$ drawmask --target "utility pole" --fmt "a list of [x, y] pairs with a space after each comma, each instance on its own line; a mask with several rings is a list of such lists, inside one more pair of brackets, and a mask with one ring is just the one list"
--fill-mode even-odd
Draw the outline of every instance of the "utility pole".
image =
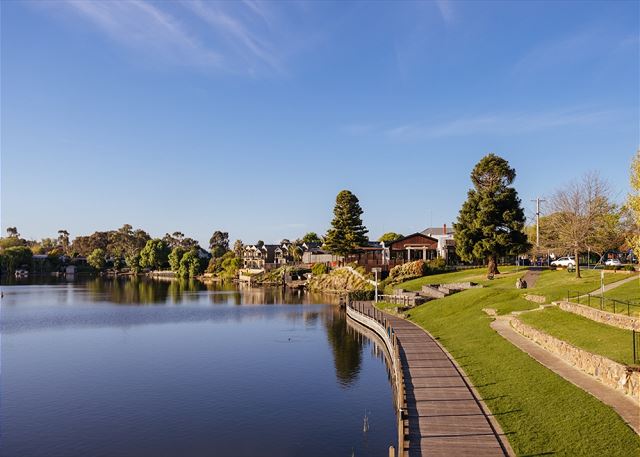
[[532, 202], [536, 202], [536, 247], [539, 247], [539, 229], [540, 207], [540, 203], [547, 201], [539, 198], [541, 197], [537, 197], [535, 200], [531, 200]]

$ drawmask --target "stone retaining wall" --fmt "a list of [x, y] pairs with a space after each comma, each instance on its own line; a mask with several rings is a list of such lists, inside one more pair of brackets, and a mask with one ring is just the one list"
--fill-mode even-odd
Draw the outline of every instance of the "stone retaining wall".
[[541, 304], [546, 302], [546, 298], [545, 296], [529, 294], [525, 294], [524, 298], [529, 301]]
[[591, 320], [613, 326], [623, 329], [640, 331], [640, 318], [636, 318], [621, 314], [616, 314], [591, 307], [565, 301], [561, 301], [559, 302], [553, 302], [561, 309], [565, 311], [580, 315]]
[[475, 288], [482, 288], [483, 286], [475, 283], [473, 282], [457, 282], [455, 283], [451, 283], [441, 284], [449, 289], [464, 290]]
[[578, 348], [566, 342], [525, 324], [516, 318], [510, 320], [511, 325], [516, 331], [575, 367], [592, 376], [605, 385], [615, 389], [629, 396], [636, 402], [640, 404], [640, 372], [606, 358]]

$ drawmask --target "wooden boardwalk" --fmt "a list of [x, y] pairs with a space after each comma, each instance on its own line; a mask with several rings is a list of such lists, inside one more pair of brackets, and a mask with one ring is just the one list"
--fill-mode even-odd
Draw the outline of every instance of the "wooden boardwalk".
[[408, 425], [408, 456], [457, 456], [472, 455], [476, 457], [489, 456], [503, 456], [513, 454], [497, 425], [491, 421], [466, 378], [456, 364], [431, 336], [422, 329], [408, 321], [379, 311], [372, 306], [371, 302], [359, 302], [354, 306], [358, 310], [393, 329], [400, 345], [400, 356], [404, 377]]

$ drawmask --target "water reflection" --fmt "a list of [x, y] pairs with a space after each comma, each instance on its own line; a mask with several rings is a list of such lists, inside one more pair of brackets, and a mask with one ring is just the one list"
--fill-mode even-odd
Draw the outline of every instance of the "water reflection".
[[1, 285], [15, 287], [4, 287], [5, 293], [30, 285], [67, 287], [77, 293], [79, 285], [86, 294], [85, 298], [94, 302], [108, 302], [131, 305], [156, 304], [178, 304], [199, 302], [202, 295], [207, 295], [209, 302], [215, 304], [247, 305], [278, 304], [330, 304], [337, 303], [336, 297], [296, 290], [286, 289], [279, 287], [256, 287], [228, 282], [222, 283], [204, 283], [196, 280], [176, 279], [170, 280], [144, 277], [96, 278], [77, 278], [73, 281], [67, 281], [63, 278], [46, 277], [48, 278], [30, 278], [19, 280], [12, 278], [3, 278]]
[[330, 315], [326, 318], [325, 324], [327, 331], [327, 337], [332, 349], [333, 356], [337, 379], [341, 386], [348, 387], [356, 381], [359, 375], [362, 362], [362, 356], [363, 344], [361, 338], [353, 333], [347, 331], [346, 313], [342, 312], [338, 312]]
[[[360, 333], [349, 328], [345, 312], [336, 306], [326, 306], [332, 297], [274, 288], [252, 288], [226, 284], [204, 284], [194, 281], [159, 281], [143, 278], [130, 280], [97, 278], [84, 281], [3, 287], [2, 344], [3, 368], [0, 455], [52, 456], [51, 449], [60, 450], [56, 455], [160, 456], [165, 455], [267, 455], [320, 457], [328, 455], [382, 455], [395, 438], [395, 418], [387, 371], [378, 347]], [[367, 411], [371, 429], [363, 440], [362, 411]]]

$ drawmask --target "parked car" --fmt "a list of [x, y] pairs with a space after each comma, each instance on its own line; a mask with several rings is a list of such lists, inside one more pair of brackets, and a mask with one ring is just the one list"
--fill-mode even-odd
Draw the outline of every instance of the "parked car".
[[567, 257], [563, 257], [559, 258], [551, 263], [552, 266], [561, 267], [575, 267], [576, 263], [574, 257], [569, 256]]
[[618, 259], [607, 259], [605, 263], [606, 266], [622, 266], [622, 262]]

